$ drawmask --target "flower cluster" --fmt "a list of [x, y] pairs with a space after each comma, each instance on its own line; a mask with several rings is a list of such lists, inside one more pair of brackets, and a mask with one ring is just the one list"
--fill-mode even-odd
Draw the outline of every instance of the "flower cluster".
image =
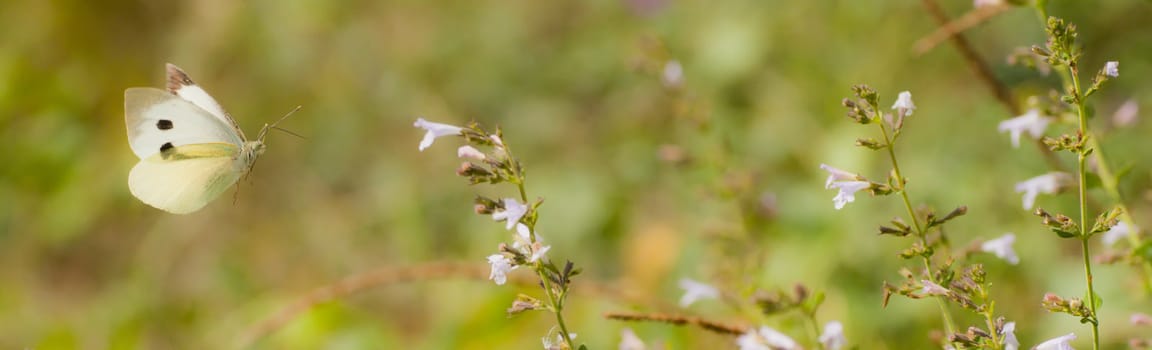
[[[533, 310], [549, 310], [557, 316], [557, 327], [542, 339], [546, 349], [572, 349], [574, 334], [568, 332], [562, 318], [563, 304], [570, 288], [571, 277], [581, 273], [570, 261], [558, 268], [547, 256], [552, 247], [543, 243], [535, 228], [542, 199], [528, 204], [523, 167], [505, 142], [499, 129], [494, 133], [487, 133], [476, 122], [463, 127], [432, 122], [419, 118], [413, 126], [427, 130], [419, 146], [420, 151], [427, 149], [439, 138], [449, 136], [462, 136], [468, 144], [457, 148], [457, 156], [465, 160], [457, 170], [458, 175], [467, 178], [470, 184], [487, 183], [491, 184], [508, 183], [516, 185], [519, 191], [519, 198], [494, 199], [478, 195], [474, 202], [474, 211], [481, 215], [490, 215], [494, 221], [503, 222], [505, 230], [514, 231], [511, 245], [504, 243], [499, 244], [497, 253], [488, 256], [487, 261], [490, 266], [489, 279], [499, 285], [507, 283], [509, 273], [521, 267], [526, 267], [536, 271], [549, 303], [521, 294], [507, 311], [511, 315]], [[484, 152], [479, 148], [490, 148], [491, 152]]]

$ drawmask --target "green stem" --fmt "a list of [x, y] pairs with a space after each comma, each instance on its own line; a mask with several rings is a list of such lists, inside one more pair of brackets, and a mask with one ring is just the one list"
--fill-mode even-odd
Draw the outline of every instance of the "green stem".
[[556, 297], [553, 296], [553, 289], [550, 279], [546, 276], [544, 267], [542, 262], [538, 261], [535, 266], [537, 273], [543, 284], [548, 301], [551, 306], [561, 333], [562, 338], [568, 346], [569, 349], [574, 349], [574, 346], [562, 315], [563, 309], [563, 295]]
[[995, 344], [994, 349], [1003, 349], [1001, 335], [997, 330], [995, 326], [994, 315], [995, 302], [990, 300], [987, 290], [981, 284], [979, 287], [981, 298], [988, 306], [982, 314], [984, 316], [993, 344]]
[[[1092, 314], [1093, 349], [1099, 349], [1099, 329], [1096, 306], [1096, 297], [1094, 289], [1091, 268], [1089, 245], [1089, 226], [1087, 220], [1087, 195], [1086, 191], [1087, 181], [1087, 169], [1086, 164], [1087, 150], [1081, 150], [1078, 154], [1078, 164], [1080, 220], [1082, 251], [1088, 298], [1087, 302]], [[1089, 137], [1088, 132], [1087, 115], [1077, 70], [1074, 62], [1067, 67], [1072, 81], [1073, 94], [1079, 117], [1079, 132], [1081, 137]]]
[[[880, 112], [878, 111], [877, 123], [880, 128], [886, 144], [886, 148], [891, 162], [893, 166], [893, 171], [900, 195], [907, 211], [912, 221], [918, 237], [922, 245], [926, 248], [928, 247], [926, 235], [915, 213], [905, 189], [904, 179], [900, 170], [894, 149], [894, 140], [890, 137]], [[948, 336], [955, 333], [955, 328], [954, 323], [945, 303], [941, 296], [935, 298], [940, 309]], [[930, 281], [934, 283], [938, 283], [932, 271], [930, 259], [922, 256], [924, 265]]]
[[804, 315], [807, 322], [810, 326], [808, 329], [811, 338], [813, 339], [817, 349], [825, 350], [824, 344], [820, 341], [820, 332], [819, 325], [815, 317], [814, 312], [810, 312], [807, 310], [802, 310]]
[[[1120, 217], [1122, 221], [1127, 223], [1131, 231], [1127, 237], [1132, 247], [1140, 247], [1143, 243], [1140, 233], [1140, 229], [1134, 224], [1135, 222], [1131, 215], [1127, 205], [1125, 205], [1121, 196], [1117, 179], [1109, 166], [1105, 156], [1095, 135], [1088, 133], [1088, 145], [1095, 155], [1097, 161], [1096, 167], [1102, 186], [1108, 194], [1117, 205], [1121, 211]], [[1142, 282], [1145, 293], [1152, 294], [1152, 261], [1144, 260], [1140, 264], [1143, 274]]]
[[[549, 304], [555, 316], [557, 324], [560, 329], [561, 337], [569, 349], [575, 348], [562, 314], [564, 306], [564, 298], [566, 293], [560, 290], [559, 295], [554, 295], [555, 291], [550, 280], [547, 275], [543, 259], [539, 259], [532, 265], [540, 279], [546, 295]], [[528, 205], [528, 198], [525, 187], [525, 180], [524, 176], [520, 171], [519, 163], [514, 161], [514, 182], [516, 183], [521, 200], [526, 205]], [[534, 224], [529, 227], [529, 237], [531, 243], [537, 243], [535, 232]], [[515, 159], [507, 146], [504, 146], [504, 150], [508, 159]]]

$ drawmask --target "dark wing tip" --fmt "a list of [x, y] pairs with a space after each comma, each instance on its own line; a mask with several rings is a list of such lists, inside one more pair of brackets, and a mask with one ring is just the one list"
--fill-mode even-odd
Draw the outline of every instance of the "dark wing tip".
[[168, 76], [167, 85], [167, 90], [171, 93], [176, 94], [179, 89], [185, 86], [194, 85], [195, 84], [182, 69], [168, 62], [166, 65], [167, 78]]

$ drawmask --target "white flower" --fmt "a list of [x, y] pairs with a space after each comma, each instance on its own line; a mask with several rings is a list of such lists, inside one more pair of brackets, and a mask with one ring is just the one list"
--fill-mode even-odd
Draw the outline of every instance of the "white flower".
[[[554, 350], [565, 349], [565, 343], [564, 339], [556, 326], [554, 326], [542, 340], [543, 345], [546, 350]], [[569, 333], [569, 339], [575, 339], [577, 335], [576, 333]]]
[[839, 181], [858, 181], [863, 179], [859, 175], [838, 169], [825, 164], [821, 164], [820, 168], [830, 173], [826, 181], [826, 189], [833, 189], [833, 183]]
[[680, 288], [684, 290], [684, 294], [680, 300], [680, 306], [685, 308], [697, 301], [703, 299], [713, 299], [718, 298], [720, 294], [718, 289], [710, 285], [687, 278], [684, 278], [679, 281]]
[[1026, 131], [1034, 138], [1040, 138], [1043, 134], [1050, 122], [1050, 120], [1041, 114], [1040, 110], [1036, 109], [1031, 109], [1023, 115], [1000, 122], [998, 128], [999, 132], [1009, 132], [1011, 137], [1013, 147], [1019, 147], [1019, 143], [1020, 135]]
[[1004, 260], [1014, 265], [1019, 263], [1019, 259], [1016, 253], [1013, 249], [1013, 245], [1016, 238], [1013, 233], [1006, 233], [1006, 234], [998, 238], [984, 242], [981, 246], [981, 250], [987, 253], [991, 253]]
[[737, 338], [737, 344], [741, 350], [775, 350], [779, 349], [790, 350], [796, 350], [801, 349], [795, 341], [786, 335], [771, 328], [762, 326], [758, 329], [749, 329], [748, 332]]
[[867, 181], [860, 181], [864, 179], [856, 174], [850, 173], [824, 164], [820, 164], [820, 168], [828, 172], [829, 176], [826, 181], [826, 189], [832, 189], [834, 188], [839, 190], [838, 194], [833, 198], [836, 210], [842, 209], [846, 204], [855, 201], [854, 193], [871, 187], [871, 183]]
[[819, 336], [819, 340], [825, 350], [838, 350], [846, 345], [846, 340], [843, 331], [843, 325], [837, 321], [832, 321], [827, 323], [824, 327], [823, 333]]
[[498, 147], [503, 148], [504, 146], [502, 140], [499, 136], [495, 135], [490, 135], [490, 138], [494, 144]]
[[1018, 350], [1020, 345], [1014, 333], [1015, 326], [1015, 322], [1007, 322], [1003, 327], [1001, 333], [1002, 337], [1002, 341], [1004, 345], [1004, 350]]
[[505, 198], [503, 201], [504, 209], [495, 211], [493, 212], [492, 217], [495, 221], [506, 221], [506, 229], [512, 230], [518, 224], [520, 220], [527, 212], [528, 206], [520, 203], [516, 200], [512, 198]]
[[1137, 118], [1139, 117], [1139, 105], [1135, 99], [1129, 99], [1118, 108], [1114, 113], [1112, 117], [1112, 121], [1116, 126], [1121, 127], [1129, 126], [1137, 122]]
[[547, 252], [551, 249], [551, 246], [542, 246], [538, 243], [534, 245], [535, 247], [532, 252], [528, 261], [533, 263], [539, 260], [544, 257]]
[[1077, 338], [1074, 333], [1069, 333], [1069, 334], [1048, 340], [1038, 345], [1033, 348], [1035, 350], [1074, 350], [1069, 343], [1069, 342]]
[[840, 189], [838, 193], [834, 198], [834, 205], [837, 210], [841, 209], [848, 203], [854, 202], [855, 198], [854, 193], [871, 187], [870, 183], [866, 181], [849, 181], [845, 182], [837, 182], [833, 184], [833, 187]]
[[1118, 77], [1119, 73], [1118, 72], [1118, 61], [1107, 61], [1104, 68], [1104, 73], [1108, 76], [1114, 77]]
[[506, 283], [507, 279], [507, 273], [517, 268], [518, 266], [513, 265], [511, 260], [502, 254], [495, 254], [488, 257], [488, 261], [491, 266], [491, 271], [489, 279], [494, 281], [498, 285], [502, 285]]
[[912, 100], [911, 92], [907, 91], [898, 93], [898, 98], [894, 104], [893, 103], [892, 109], [897, 110], [903, 110], [905, 115], [910, 116], [916, 108]]
[[483, 160], [487, 157], [484, 153], [473, 147], [468, 145], [458, 147], [458, 151], [457, 153], [459, 158], [470, 158], [478, 160]]
[[950, 291], [946, 288], [940, 285], [928, 280], [921, 280], [922, 288], [920, 293], [927, 295], [947, 295]]
[[1120, 221], [1112, 227], [1107, 231], [1103, 233], [1102, 240], [1105, 244], [1110, 246], [1115, 244], [1119, 240], [1128, 236], [1132, 230], [1129, 226], [1125, 221]]
[[531, 244], [531, 232], [527, 225], [520, 223], [519, 222], [516, 226], [517, 235], [514, 237], [513, 246], [514, 249], [519, 249], [523, 247]]
[[436, 138], [444, 136], [458, 135], [462, 135], [462, 128], [456, 126], [445, 124], [430, 122], [427, 121], [419, 117], [413, 126], [427, 130], [427, 132], [419, 145], [419, 150], [422, 151], [431, 146]]
[[995, 6], [999, 5], [1003, 3], [1003, 0], [974, 0], [973, 5], [975, 8], [979, 8], [989, 6]]
[[675, 87], [681, 85], [683, 81], [683, 69], [680, 63], [676, 60], [671, 60], [666, 62], [662, 71], [662, 81], [666, 87]]
[[621, 332], [621, 340], [618, 346], [619, 350], [645, 350], [646, 346], [642, 340], [629, 328], [624, 328]]
[[1023, 193], [1023, 208], [1030, 211], [1034, 206], [1037, 195], [1041, 193], [1048, 194], [1054, 194], [1061, 189], [1061, 187], [1071, 182], [1071, 175], [1060, 172], [1051, 172], [1015, 184], [1015, 192], [1019, 193]]

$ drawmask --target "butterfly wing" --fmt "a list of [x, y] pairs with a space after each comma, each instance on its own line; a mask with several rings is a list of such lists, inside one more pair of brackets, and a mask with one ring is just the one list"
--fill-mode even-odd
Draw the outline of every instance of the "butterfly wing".
[[231, 187], [247, 169], [236, 156], [241, 149], [231, 143], [203, 143], [172, 147], [143, 159], [131, 170], [129, 177], [129, 186], [133, 195], [145, 203], [162, 210], [177, 214], [186, 214], [200, 209]]
[[240, 147], [244, 144], [242, 137], [232, 127], [198, 106], [179, 97], [159, 89], [151, 88], [130, 88], [125, 91], [125, 112], [128, 137], [131, 148], [140, 159], [145, 159], [164, 150], [185, 145], [207, 143], [226, 143]]
[[183, 70], [176, 66], [170, 63], [165, 65], [168, 79], [167, 86], [168, 91], [193, 104], [208, 112], [224, 123], [232, 127], [235, 132], [243, 140], [247, 140], [236, 121], [226, 112], [217, 101], [213, 98], [202, 88], [197, 85]]

